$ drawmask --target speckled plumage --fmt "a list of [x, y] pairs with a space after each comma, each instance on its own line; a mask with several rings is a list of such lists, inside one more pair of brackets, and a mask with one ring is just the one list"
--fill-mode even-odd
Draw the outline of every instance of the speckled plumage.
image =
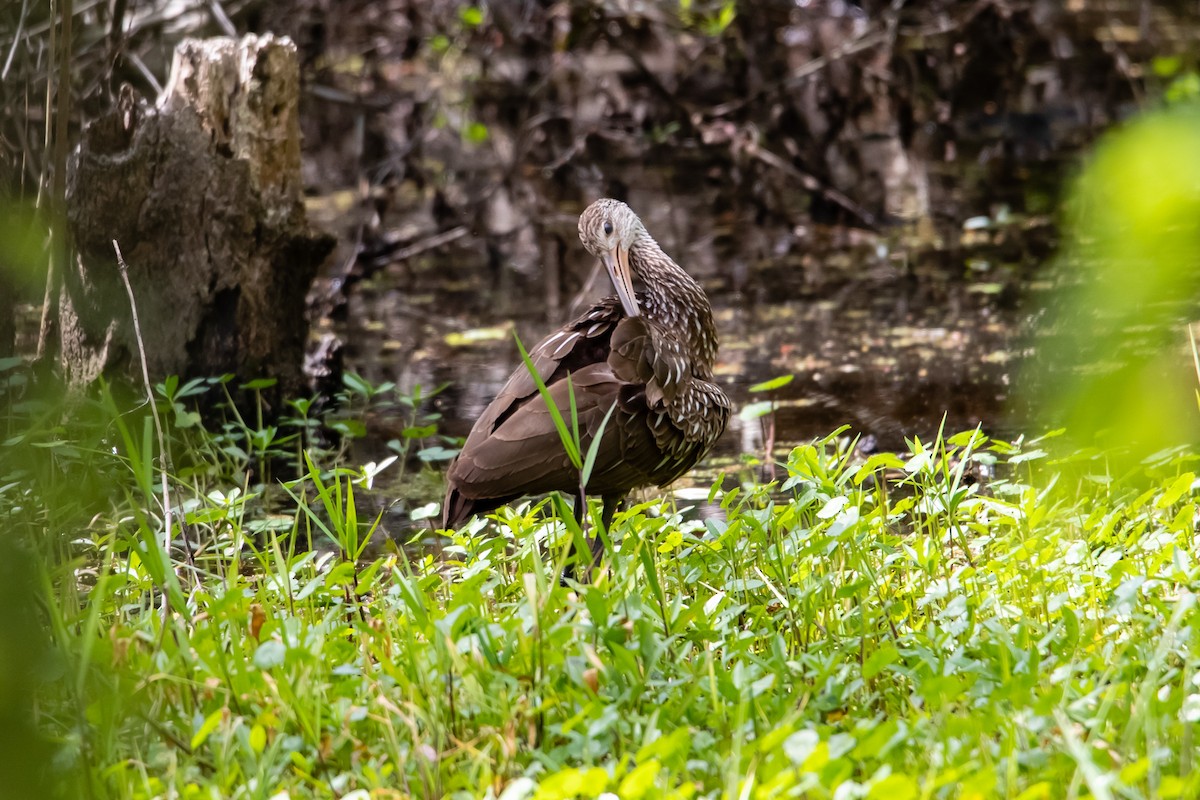
[[[731, 411], [728, 399], [712, 379], [717, 343], [711, 308], [703, 289], [660, 248], [631, 209], [618, 201], [607, 199], [594, 202], [580, 217], [579, 232], [585, 247], [607, 265], [619, 294], [603, 298], [577, 319], [548, 336], [530, 351], [531, 360], [565, 418], [569, 419], [568, 374], [574, 391], [577, 414], [585, 453], [614, 403], [612, 418], [604, 429], [587, 493], [604, 497], [606, 517], [633, 487], [670, 484], [697, 463], [722, 434]], [[473, 427], [458, 458], [450, 465], [443, 515], [444, 527], [455, 528], [471, 517], [527, 495], [555, 491], [578, 493], [579, 476], [563, 449], [551, 416], [524, 364], [516, 370]]]

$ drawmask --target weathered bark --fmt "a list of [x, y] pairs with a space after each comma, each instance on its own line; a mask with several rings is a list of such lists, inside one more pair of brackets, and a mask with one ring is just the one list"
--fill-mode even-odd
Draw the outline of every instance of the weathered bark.
[[132, 378], [138, 371], [138, 357], [128, 301], [116, 266], [113, 241], [118, 241], [128, 264], [152, 380], [175, 374], [187, 377], [233, 373], [242, 378], [275, 377], [285, 393], [299, 388], [306, 331], [304, 299], [317, 268], [332, 246], [331, 238], [313, 233], [306, 221], [300, 185], [299, 78], [295, 49], [289, 39], [269, 36], [185, 41], [177, 48], [169, 86], [152, 109], [124, 97], [117, 110], [89, 125], [71, 162], [66, 209], [77, 255], [65, 272], [60, 307], [63, 368], [69, 383], [78, 387], [102, 375]]

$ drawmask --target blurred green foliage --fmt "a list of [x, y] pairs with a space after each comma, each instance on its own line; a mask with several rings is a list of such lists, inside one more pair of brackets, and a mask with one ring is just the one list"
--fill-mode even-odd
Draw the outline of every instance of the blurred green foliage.
[[36, 607], [38, 568], [26, 547], [27, 543], [6, 532], [0, 539], [0, 630], [0, 797], [25, 798], [49, 798], [48, 768], [53, 751], [49, 742], [35, 724], [31, 700], [44, 679], [48, 660], [46, 637]]
[[704, 35], [712, 37], [719, 37], [727, 30], [737, 16], [737, 3], [733, 0], [722, 0], [718, 2], [695, 2], [695, 0], [679, 0], [679, 14], [681, 22], [687, 27], [697, 27]]
[[1153, 76], [1165, 82], [1162, 90], [1163, 98], [1169, 104], [1175, 104], [1193, 102], [1200, 100], [1200, 74], [1193, 68], [1185, 68], [1183, 61], [1179, 56], [1160, 56], [1153, 59], [1150, 66]]
[[463, 24], [470, 28], [476, 28], [482, 25], [484, 21], [484, 14], [481, 8], [474, 6], [465, 6], [459, 9], [459, 17]]
[[28, 204], [0, 200], [0, 286], [9, 286], [19, 293], [28, 294], [44, 285], [46, 264], [45, 253], [46, 230], [44, 225], [40, 223], [32, 206]]
[[1200, 281], [1200, 107], [1195, 104], [1149, 114], [1113, 132], [1102, 140], [1075, 185], [1068, 209], [1061, 272], [1065, 285], [1051, 316], [1054, 329], [1023, 381], [1049, 425], [1064, 425], [1076, 437], [1120, 449], [1137, 460], [1166, 447], [1200, 442], [1200, 419], [1196, 399], [1196, 376], [1188, 346], [1186, 323], [1194, 319]]

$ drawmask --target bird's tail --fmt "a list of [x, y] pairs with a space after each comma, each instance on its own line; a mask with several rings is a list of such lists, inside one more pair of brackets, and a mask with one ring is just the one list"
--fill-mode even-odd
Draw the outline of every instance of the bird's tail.
[[456, 529], [469, 519], [473, 514], [474, 501], [464, 496], [454, 487], [449, 487], [443, 505], [442, 529]]
[[469, 498], [452, 485], [447, 490], [443, 506], [442, 529], [456, 529], [474, 516], [488, 513], [521, 497], [521, 495], [516, 495], [494, 498]]

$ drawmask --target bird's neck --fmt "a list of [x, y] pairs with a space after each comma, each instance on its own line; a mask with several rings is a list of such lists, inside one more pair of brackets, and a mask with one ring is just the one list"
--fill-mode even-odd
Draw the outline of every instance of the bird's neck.
[[648, 234], [644, 234], [631, 245], [629, 255], [635, 273], [641, 277], [639, 289], [639, 306], [646, 317], [683, 336], [696, 358], [692, 366], [698, 377], [710, 377], [717, 350], [717, 344], [711, 306], [701, 285], [673, 261]]

